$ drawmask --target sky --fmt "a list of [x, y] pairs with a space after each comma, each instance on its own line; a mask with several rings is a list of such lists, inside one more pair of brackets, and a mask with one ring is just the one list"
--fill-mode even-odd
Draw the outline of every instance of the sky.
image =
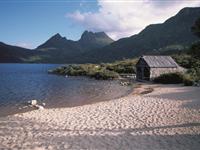
[[0, 0], [0, 41], [9, 44], [33, 49], [40, 45], [56, 33], [59, 33], [69, 39], [76, 40], [80, 39], [82, 33], [86, 30], [97, 32], [103, 31], [115, 40], [133, 35], [138, 33], [148, 25], [150, 24], [161, 23], [170, 17], [173, 16], [184, 7], [200, 7], [200, 0]]

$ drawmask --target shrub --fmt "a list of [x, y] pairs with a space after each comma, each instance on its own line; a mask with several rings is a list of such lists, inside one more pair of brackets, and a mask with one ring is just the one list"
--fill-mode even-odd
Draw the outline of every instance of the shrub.
[[187, 73], [183, 75], [185, 76], [184, 77], [183, 82], [185, 86], [190, 86], [194, 85], [196, 79], [197, 78], [192, 75]]
[[129, 59], [131, 60], [127, 59], [129, 60], [117, 61], [113, 63], [101, 64], [108, 70], [113, 71], [119, 73], [134, 73], [136, 72], [134, 66], [136, 65], [137, 59], [131, 59], [133, 60]]
[[105, 70], [107, 69], [103, 69], [99, 71], [94, 73], [94, 74], [90, 76], [93, 77], [96, 79], [100, 79], [105, 80], [110, 79], [114, 79], [119, 77], [119, 74], [113, 71]]
[[178, 73], [173, 73], [163, 74], [158, 77], [154, 79], [154, 82], [158, 83], [167, 84], [177, 84], [182, 83], [186, 86], [191, 86], [193, 85], [195, 81], [194, 77], [189, 74], [184, 74], [180, 73], [176, 72]]
[[104, 79], [102, 80], [110, 79], [114, 79], [119, 77], [119, 73], [135, 73], [135, 69], [134, 67], [137, 61], [137, 59], [127, 60], [119, 61], [117, 61], [113, 63], [92, 64], [88, 64], [72, 65], [62, 66], [57, 68], [53, 70], [50, 70], [49, 73], [54, 73], [63, 75], [76, 76], [86, 76], [93, 77], [97, 79]]
[[188, 75], [185, 75], [183, 81], [184, 85], [187, 86], [192, 86], [194, 83], [194, 79], [190, 78], [192, 77]]
[[179, 72], [175, 73], [171, 73], [163, 74], [158, 77], [157, 76], [154, 80], [155, 83], [170, 84], [176, 84], [183, 83], [184, 77], [185, 76], [181, 73], [177, 73]]
[[185, 68], [191, 68], [192, 65], [194, 60], [193, 59], [190, 55], [184, 54], [180, 55], [176, 54], [178, 55], [173, 55], [173, 60], [174, 58], [176, 62], [181, 66]]

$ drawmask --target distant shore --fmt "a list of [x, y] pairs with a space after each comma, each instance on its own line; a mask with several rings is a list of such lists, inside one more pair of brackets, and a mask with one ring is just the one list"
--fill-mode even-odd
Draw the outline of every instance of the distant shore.
[[124, 97], [117, 99], [81, 106], [69, 108], [60, 108], [40, 110], [36, 110], [22, 114], [18, 114], [0, 118], [0, 125], [1, 123], [0, 133], [4, 136], [0, 136], [0, 148], [5, 149], [40, 149], [123, 149], [150, 150], [181, 149], [179, 150], [197, 149], [200, 147], [200, 92], [200, 87], [184, 87], [180, 85], [141, 85], [133, 91], [134, 92]]

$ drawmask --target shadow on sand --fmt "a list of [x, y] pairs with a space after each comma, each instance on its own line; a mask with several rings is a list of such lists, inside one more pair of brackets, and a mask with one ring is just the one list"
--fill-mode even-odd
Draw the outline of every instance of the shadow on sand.
[[[176, 86], [174, 92], [167, 93], [163, 93], [159, 95], [160, 94], [153, 94], [149, 97], [153, 97], [161, 99], [176, 100], [186, 101], [186, 103], [182, 105], [183, 108], [187, 108], [200, 109], [200, 88], [198, 87], [182, 87], [178, 88]], [[164, 88], [166, 87], [161, 87]], [[173, 88], [172, 86], [171, 88]]]
[[[14, 141], [10, 140], [10, 142], [17, 142], [18, 146], [20, 144], [27, 149], [31, 149], [35, 147], [48, 147], [49, 145], [53, 146], [53, 149], [95, 149], [100, 150], [105, 149], [136, 150], [199, 150], [200, 144], [200, 134], [175, 134], [171, 135], [167, 134], [159, 135], [154, 133], [154, 131], [165, 129], [171, 131], [176, 128], [186, 127], [184, 128], [193, 127], [200, 127], [200, 123], [191, 123], [172, 125], [152, 127], [140, 128], [116, 129], [108, 130], [110, 129], [98, 129], [94, 130], [90, 129], [76, 130], [63, 129], [47, 128], [45, 124], [36, 124], [40, 128], [35, 128], [34, 122], [29, 122], [24, 119], [23, 124], [19, 121], [1, 122], [0, 127], [12, 127], [13, 131], [11, 133], [5, 128], [5, 132], [0, 132], [5, 135], [8, 134], [18, 134], [19, 137], [25, 134], [24, 141]], [[145, 131], [151, 131], [155, 134], [144, 134]], [[18, 131], [19, 127], [23, 127], [23, 131]], [[30, 131], [32, 133], [29, 135]]]
[[[129, 129], [107, 130], [76, 130], [70, 131], [77, 133], [77, 134], [70, 136], [58, 136], [53, 137], [52, 142], [56, 144], [63, 143], [67, 143], [71, 149], [99, 149], [97, 150], [107, 149], [134, 150], [199, 150], [200, 144], [200, 134], [192, 135], [188, 134], [178, 135], [180, 134], [168, 135], [146, 135], [141, 133], [144, 131], [150, 131], [162, 129], [170, 129], [182, 127], [193, 127], [200, 126], [200, 123], [189, 123], [187, 124], [176, 125], [168, 126], [164, 126], [144, 128]], [[69, 130], [57, 130], [53, 133], [62, 132], [60, 133], [70, 132]], [[58, 148], [64, 149], [64, 144]], [[43, 137], [46, 141], [50, 140], [46, 137]], [[98, 134], [92, 134], [96, 132]]]

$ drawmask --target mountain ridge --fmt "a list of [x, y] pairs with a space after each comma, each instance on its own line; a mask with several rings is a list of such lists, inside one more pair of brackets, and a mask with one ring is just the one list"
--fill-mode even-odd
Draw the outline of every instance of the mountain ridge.
[[[28, 49], [24, 49], [16, 48], [12, 46], [8, 49], [9, 45], [6, 46], [6, 48], [0, 44], [0, 62], [5, 62], [5, 56], [9, 62], [23, 62], [56, 63], [84, 63], [109, 62], [129, 58], [136, 57], [140, 55], [149, 54], [153, 53], [154, 54], [162, 53], [164, 49], [169, 48], [173, 50], [189, 46], [198, 39], [191, 31], [191, 28], [194, 23], [200, 16], [200, 7], [192, 8], [188, 7], [182, 9], [175, 15], [166, 20], [165, 22], [157, 24], [151, 24], [145, 27], [140, 33], [124, 38], [114, 41], [108, 36], [103, 32], [94, 33], [89, 31], [85, 31], [77, 41], [69, 40], [65, 37], [63, 37], [58, 33], [54, 35], [30, 53], [26, 54]], [[9, 60], [9, 55], [12, 57]], [[15, 53], [19, 52], [19, 54]]]
[[[83, 32], [80, 39], [76, 41], [70, 40], [69, 41], [66, 37], [62, 37], [59, 33], [57, 33], [51, 37], [45, 42], [37, 47], [36, 49], [42, 49], [53, 48], [61, 49], [65, 49], [69, 48], [66, 46], [70, 46], [71, 49], [74, 45], [74, 49], [76, 49], [81, 46], [83, 50], [84, 49], [93, 48], [97, 48], [105, 46], [115, 41], [108, 36], [108, 35], [103, 32], [98, 32], [94, 33], [86, 30], [86, 31]], [[104, 42], [100, 42], [101, 39]]]
[[139, 33], [129, 37], [120, 39], [103, 48], [104, 49], [99, 49], [86, 54], [86, 58], [88, 56], [92, 58], [91, 62], [95, 62], [96, 60], [100, 60], [104, 62], [106, 62], [123, 59], [135, 57], [141, 55], [150, 53], [152, 51], [156, 51], [162, 48], [172, 45], [188, 46], [198, 39], [191, 31], [191, 28], [194, 23], [200, 16], [200, 7], [198, 7], [192, 8], [188, 7], [182, 9], [174, 16], [166, 20], [164, 23], [154, 24], [149, 25]]

